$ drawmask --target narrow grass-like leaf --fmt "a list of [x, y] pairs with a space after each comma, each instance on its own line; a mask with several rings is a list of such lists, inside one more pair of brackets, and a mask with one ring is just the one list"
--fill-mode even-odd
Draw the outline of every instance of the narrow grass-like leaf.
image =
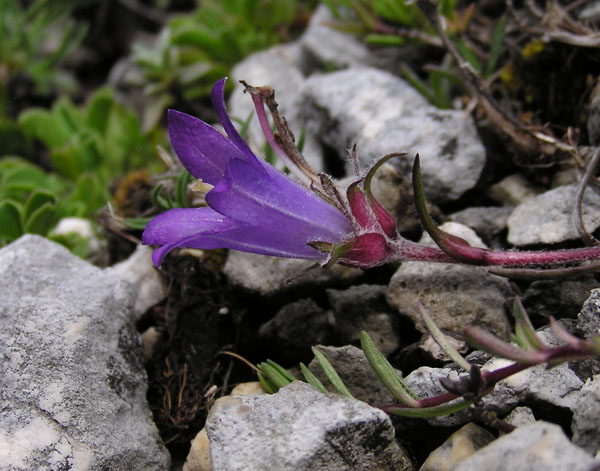
[[272, 367], [287, 380], [291, 383], [292, 382], [297, 380], [297, 379], [291, 372], [272, 360], [268, 359], [267, 358], [266, 363]]
[[262, 373], [257, 373], [258, 378], [261, 385], [265, 391], [269, 394], [273, 394], [278, 391], [276, 390], [265, 377]]
[[505, 30], [507, 21], [506, 16], [502, 16], [496, 25], [493, 32], [492, 37], [488, 59], [486, 66], [486, 76], [490, 76], [496, 68], [497, 63], [501, 52], [505, 34]]
[[435, 104], [436, 100], [435, 96], [433, 92], [418, 76], [409, 66], [405, 64], [400, 64], [400, 71], [405, 79], [422, 95], [432, 104]]
[[191, 178], [191, 174], [187, 170], [183, 170], [179, 177], [177, 181], [175, 196], [175, 203], [177, 207], [184, 208], [188, 206], [187, 191], [187, 187], [189, 182]]
[[264, 362], [257, 365], [257, 366], [269, 382], [275, 389], [275, 391], [290, 384], [291, 382], [286, 375], [282, 374], [280, 370], [267, 363]]
[[447, 340], [447, 338], [435, 323], [429, 313], [420, 301], [417, 301], [417, 306], [422, 317], [431, 335], [449, 358], [466, 371], [470, 371], [471, 365]]
[[423, 408], [400, 407], [394, 409], [386, 406], [385, 411], [392, 414], [405, 417], [418, 418], [431, 418], [451, 414], [468, 407], [473, 401], [471, 400], [460, 399], [460, 400], [438, 406]]
[[308, 369], [304, 363], [300, 363], [300, 368], [303, 375], [308, 384], [312, 385], [316, 389], [325, 394], [329, 394], [327, 390], [318, 378]]
[[159, 185], [155, 186], [151, 193], [150, 198], [153, 204], [164, 209], [172, 209], [173, 207], [172, 203], [169, 198], [171, 197], [165, 198], [159, 194], [162, 188], [162, 184], [157, 184]]
[[513, 315], [516, 320], [516, 328], [521, 331], [524, 338], [530, 346], [531, 349], [540, 350], [546, 348], [546, 346], [536, 332], [521, 301], [520, 297], [516, 296], [513, 303]]
[[398, 46], [402, 45], [406, 43], [406, 39], [402, 37], [397, 35], [381, 34], [367, 34], [364, 39], [366, 43], [375, 45], [386, 46]]
[[350, 398], [354, 398], [345, 385], [342, 380], [329, 361], [325, 356], [314, 347], [312, 347], [312, 351], [328, 379], [340, 394]]
[[145, 229], [145, 228], [149, 221], [153, 219], [152, 217], [147, 217], [149, 218], [125, 218], [120, 221], [125, 227], [132, 229], [137, 229], [141, 230]]
[[418, 406], [418, 397], [409, 387], [383, 355], [377, 348], [369, 335], [363, 331], [360, 338], [363, 351], [372, 368], [386, 388], [399, 400], [412, 407]]
[[296, 146], [299, 152], [302, 153], [303, 151], [306, 140], [306, 128], [304, 125], [301, 129], [299, 137]]

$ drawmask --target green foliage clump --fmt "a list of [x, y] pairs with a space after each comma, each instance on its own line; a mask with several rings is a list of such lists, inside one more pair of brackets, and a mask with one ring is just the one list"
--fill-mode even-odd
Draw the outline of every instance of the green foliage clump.
[[39, 167], [18, 157], [3, 157], [0, 161], [0, 218], [3, 222], [0, 232], [0, 246], [8, 243], [25, 233], [47, 235], [61, 217], [90, 217], [110, 199], [109, 185], [117, 178], [136, 168], [151, 166], [156, 160], [152, 140], [160, 137], [143, 133], [137, 115], [117, 102], [111, 89], [103, 88], [94, 93], [86, 106], [78, 107], [66, 98], [57, 99], [51, 110], [40, 108], [32, 108], [20, 113], [18, 124], [24, 135], [43, 144], [57, 173], [47, 173]]
[[73, 77], [59, 66], [80, 44], [87, 31], [87, 27], [69, 18], [73, 9], [85, 2], [74, 0], [61, 0], [55, 1], [39, 0], [26, 7], [19, 0], [0, 0], [0, 101], [0, 115], [3, 115], [6, 104], [6, 88], [11, 80], [26, 78], [33, 81], [36, 93], [46, 95], [53, 91], [72, 92], [77, 85]]
[[128, 81], [142, 87], [147, 96], [153, 100], [146, 110], [144, 118], [144, 129], [150, 129], [155, 126], [166, 108], [179, 100], [187, 101], [208, 96], [213, 83], [220, 78], [229, 74], [231, 67], [252, 52], [268, 47], [282, 40], [282, 34], [296, 18], [299, 8], [297, 0], [206, 0], [192, 13], [178, 16], [169, 21], [159, 35], [152, 48], [139, 43], [134, 44], [132, 58], [138, 68], [127, 77]]

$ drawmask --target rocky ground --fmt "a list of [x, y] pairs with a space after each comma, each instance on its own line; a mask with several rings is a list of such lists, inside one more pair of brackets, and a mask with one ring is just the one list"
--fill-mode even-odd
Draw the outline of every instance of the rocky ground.
[[[366, 330], [415, 391], [425, 398], [444, 391], [438, 379], [457, 376], [457, 371], [431, 339], [415, 306], [419, 299], [462, 352], [471, 352], [460, 335], [466, 325], [479, 325], [508, 340], [513, 324], [507, 307], [518, 293], [536, 326], [549, 344], [558, 343], [547, 328], [549, 315], [557, 318], [575, 334], [585, 337], [599, 333], [600, 322], [600, 285], [593, 274], [564, 280], [518, 281], [500, 277], [478, 267], [408, 262], [366, 270], [335, 266], [327, 270], [310, 267], [312, 262], [273, 258], [238, 252], [173, 252], [158, 273], [151, 264], [149, 247], [138, 247], [128, 259], [105, 270], [95, 267], [42, 237], [27, 235], [0, 251], [0, 344], [1, 354], [0, 461], [6, 470], [165, 470], [208, 471], [248, 470], [414, 470], [431, 471], [506, 470], [592, 471], [600, 468], [600, 363], [596, 360], [565, 363], [554, 368], [534, 367], [502, 382], [477, 406], [439, 419], [411, 419], [389, 416], [376, 406], [393, 402], [357, 347], [360, 331]], [[390, 55], [373, 53], [361, 40], [328, 27], [329, 11], [319, 7], [301, 39], [252, 55], [236, 67], [230, 80], [274, 87], [282, 113], [294, 131], [306, 130], [304, 154], [313, 166], [342, 180], [353, 173], [346, 153], [355, 143], [362, 166], [389, 152], [407, 152], [380, 169], [374, 186], [378, 197], [397, 219], [402, 234], [431, 245], [414, 215], [409, 170], [415, 154], [420, 153], [426, 194], [431, 211], [446, 229], [476, 246], [498, 248], [567, 248], [579, 245], [573, 212], [578, 173], [569, 163], [542, 170], [519, 167], [485, 119], [476, 119], [462, 106], [445, 111], [432, 106], [393, 70]], [[257, 379], [248, 365], [224, 352], [232, 352], [254, 363], [272, 359], [294, 370], [301, 361], [326, 382], [309, 348], [319, 344], [357, 400], [320, 393], [304, 383], [296, 382], [273, 394], [231, 392], [235, 385]], [[590, 233], [600, 226], [600, 196], [590, 189], [584, 196], [583, 220]], [[238, 84], [229, 101], [230, 115], [244, 120], [254, 108]], [[251, 121], [247, 139], [258, 152], [264, 140], [256, 121]], [[475, 351], [469, 358], [485, 367], [496, 368], [504, 361]], [[493, 428], [490, 414], [518, 427], [508, 435]]]

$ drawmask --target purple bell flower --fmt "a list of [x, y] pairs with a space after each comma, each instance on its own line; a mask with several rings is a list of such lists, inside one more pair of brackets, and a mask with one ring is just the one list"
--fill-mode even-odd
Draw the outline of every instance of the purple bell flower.
[[144, 245], [161, 245], [153, 254], [153, 260], [157, 267], [167, 253], [177, 247], [205, 249], [226, 248], [273, 256], [307, 259], [324, 259], [327, 255], [312, 246], [316, 244], [336, 245], [347, 240], [353, 229], [353, 222], [337, 208], [255, 156], [234, 127], [226, 112], [223, 92], [226, 79], [222, 79], [214, 85], [212, 92], [213, 105], [227, 134], [227, 138], [201, 120], [173, 110], [168, 111], [168, 126], [171, 143], [182, 164], [194, 177], [214, 186], [205, 196], [208, 207], [171, 209], [157, 216], [148, 223], [142, 237]]

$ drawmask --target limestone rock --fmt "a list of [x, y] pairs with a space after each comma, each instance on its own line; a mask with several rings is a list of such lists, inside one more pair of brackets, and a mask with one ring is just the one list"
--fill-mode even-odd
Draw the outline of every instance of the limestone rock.
[[538, 422], [520, 428], [499, 438], [459, 464], [453, 471], [503, 471], [508, 470], [531, 471], [538, 471], [542, 469], [549, 471], [589, 471], [593, 465], [599, 463], [584, 451], [571, 443], [559, 426], [544, 422]]
[[130, 471], [135, 470], [163, 471], [169, 467], [170, 458], [159, 436], [146, 401], [146, 373], [143, 367], [140, 337], [135, 329], [133, 316], [134, 292], [131, 285], [120, 278], [111, 270], [102, 270], [71, 254], [63, 247], [39, 236], [26, 235], [0, 251], [0, 356], [4, 359], [0, 364], [0, 462], [6, 470], [52, 470], [65, 469]]
[[414, 469], [410, 460], [394, 439], [394, 430], [389, 418], [386, 414], [361, 402], [336, 395], [324, 395], [303, 382], [294, 382], [272, 395], [256, 395], [222, 398], [215, 403], [208, 416], [206, 428], [210, 442], [210, 452], [213, 469], [221, 471], [246, 471], [250, 470], [273, 471], [348, 471], [406, 471]]
[[309, 77], [303, 86], [301, 115], [305, 118], [309, 132], [317, 132], [322, 140], [342, 155], [355, 144], [362, 165], [366, 166], [376, 159], [393, 152], [407, 152], [406, 156], [392, 159], [388, 162], [399, 169], [399, 173], [409, 180], [415, 154], [420, 153], [423, 178], [427, 197], [436, 203], [454, 200], [476, 184], [486, 160], [484, 147], [478, 136], [471, 117], [461, 111], [451, 110], [441, 110], [431, 105], [405, 81], [389, 73], [377, 69], [364, 67], [354, 67], [346, 70]]
[[[576, 185], [571, 184], [558, 187], [548, 191], [517, 206], [508, 219], [507, 224], [509, 230], [508, 239], [509, 243], [519, 246], [538, 244], [550, 244], [579, 239], [579, 235], [575, 226], [573, 218], [573, 211], [576, 193]], [[585, 193], [582, 204], [582, 216], [587, 231], [591, 233], [600, 226], [600, 197], [593, 190], [588, 188]]]
[[[420, 332], [428, 333], [417, 307], [417, 301], [421, 301], [433, 318], [438, 327], [459, 333], [468, 325], [479, 325], [502, 337], [508, 337], [509, 325], [504, 306], [505, 301], [511, 294], [507, 280], [488, 273], [486, 268], [437, 263], [403, 262], [390, 281], [386, 295], [387, 302], [401, 313], [411, 318]], [[473, 246], [484, 246], [481, 241], [472, 230], [457, 223], [445, 223], [441, 229], [467, 240]], [[434, 245], [427, 234], [419, 243], [427, 245]]]

